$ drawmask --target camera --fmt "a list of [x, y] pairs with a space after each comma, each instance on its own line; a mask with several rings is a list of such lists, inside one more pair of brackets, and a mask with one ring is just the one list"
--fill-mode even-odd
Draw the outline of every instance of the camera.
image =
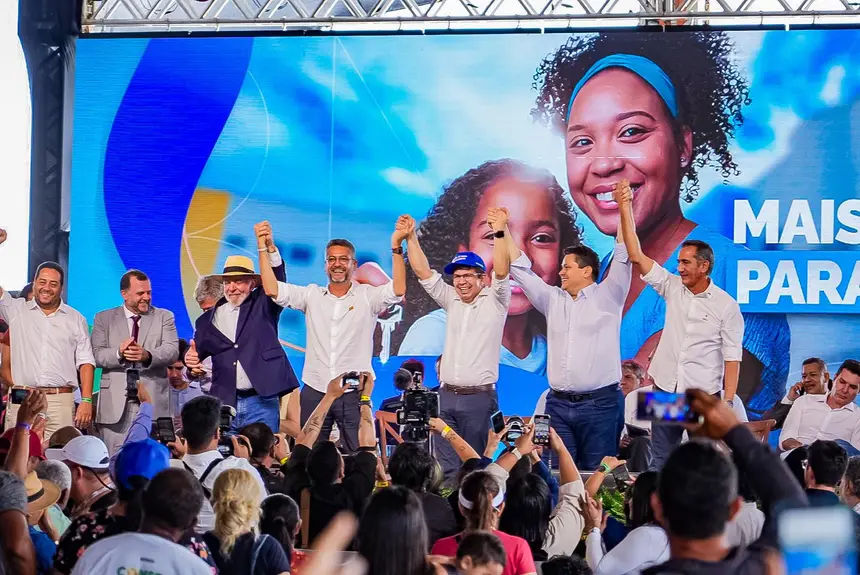
[[228, 457], [233, 455], [233, 444], [231, 438], [227, 434], [231, 427], [236, 414], [235, 408], [231, 406], [225, 405], [221, 407], [219, 426], [221, 436], [219, 440], [217, 448], [222, 457]]
[[140, 369], [126, 369], [126, 400], [139, 401], [137, 384], [140, 380]]
[[423, 388], [423, 373], [419, 371], [413, 371], [402, 367], [394, 373], [394, 385], [397, 390], [404, 392], [414, 388]]
[[511, 442], [520, 438], [525, 432], [525, 424], [522, 418], [518, 416], [511, 416], [508, 420], [508, 431], [505, 436], [504, 441]]

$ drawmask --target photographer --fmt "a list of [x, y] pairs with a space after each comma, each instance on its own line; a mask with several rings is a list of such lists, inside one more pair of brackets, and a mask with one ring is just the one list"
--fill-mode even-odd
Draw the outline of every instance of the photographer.
[[[285, 492], [299, 504], [302, 518], [301, 541], [297, 546], [302, 547], [309, 545], [339, 511], [348, 510], [359, 517], [374, 488], [377, 462], [376, 451], [376, 439], [370, 401], [363, 399], [360, 403], [361, 417], [357, 434], [359, 447], [347, 472], [343, 456], [332, 441], [317, 441], [332, 404], [347, 391], [343, 374], [329, 382], [324, 395], [305, 424], [297, 439], [292, 455], [282, 468], [285, 478]], [[371, 397], [374, 381], [368, 372], [361, 373], [358, 393], [360, 397]]]
[[260, 474], [269, 494], [285, 492], [284, 479], [280, 466], [288, 460], [289, 454], [289, 449], [286, 438], [283, 434], [274, 434], [270, 428], [265, 423], [259, 422], [247, 425], [239, 430], [240, 436], [248, 439], [250, 446], [250, 463]]
[[250, 452], [246, 438], [231, 436], [233, 455], [225, 458], [219, 451], [218, 447], [222, 432], [219, 426], [221, 419], [221, 402], [217, 397], [204, 395], [195, 398], [184, 404], [181, 415], [184, 437], [167, 445], [178, 455], [180, 460], [171, 460], [171, 466], [186, 469], [199, 481], [206, 496], [195, 529], [199, 533], [204, 533], [214, 528], [214, 516], [212, 507], [208, 499], [216, 479], [220, 473], [228, 469], [238, 468], [248, 470], [259, 483], [262, 498], [266, 495], [265, 486], [257, 470], [249, 464]]

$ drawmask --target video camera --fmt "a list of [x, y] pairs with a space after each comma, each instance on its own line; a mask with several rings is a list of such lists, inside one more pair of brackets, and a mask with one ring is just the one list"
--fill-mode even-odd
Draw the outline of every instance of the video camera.
[[231, 438], [226, 434], [230, 431], [234, 419], [236, 415], [236, 411], [234, 407], [226, 405], [222, 405], [221, 409], [219, 427], [220, 433], [220, 437], [217, 448], [222, 457], [229, 457], [234, 455], [233, 444]]
[[439, 394], [429, 390], [422, 385], [422, 374], [401, 368], [394, 374], [395, 386], [403, 391], [401, 401], [395, 404], [398, 424], [402, 427], [401, 435], [406, 442], [418, 443], [426, 441], [429, 436], [431, 419], [439, 417]]

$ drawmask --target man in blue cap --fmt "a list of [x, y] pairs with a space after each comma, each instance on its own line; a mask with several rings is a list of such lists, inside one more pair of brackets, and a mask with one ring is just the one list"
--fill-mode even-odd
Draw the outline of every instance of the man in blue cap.
[[[498, 410], [496, 387], [503, 330], [511, 298], [509, 278], [509, 262], [504, 241], [500, 239], [494, 242], [492, 279], [487, 277], [487, 268], [481, 257], [472, 252], [459, 252], [443, 271], [452, 276], [453, 286], [446, 283], [438, 272], [430, 268], [428, 259], [420, 247], [413, 218], [409, 217], [409, 234], [407, 238], [408, 262], [425, 290], [446, 311], [446, 334], [440, 369], [440, 417], [450, 428], [443, 432], [443, 437], [452, 429], [469, 443], [478, 453], [483, 453], [486, 445], [491, 414]], [[436, 455], [447, 477], [453, 475], [460, 466], [460, 459], [446, 441], [436, 445]], [[495, 238], [504, 238], [504, 228], [491, 228]]]

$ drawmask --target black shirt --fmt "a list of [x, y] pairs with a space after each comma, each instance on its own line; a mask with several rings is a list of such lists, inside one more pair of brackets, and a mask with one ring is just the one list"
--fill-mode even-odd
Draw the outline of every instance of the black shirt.
[[311, 495], [308, 530], [309, 542], [297, 542], [296, 547], [307, 547], [338, 513], [347, 509], [360, 518], [367, 500], [374, 490], [377, 459], [374, 452], [362, 450], [353, 455], [351, 465], [345, 466], [346, 471], [342, 482], [329, 485], [311, 485], [305, 468], [311, 450], [303, 445], [297, 445], [293, 451], [290, 459], [283, 467], [286, 494], [293, 498], [301, 508], [301, 494], [304, 489], [309, 489]]
[[453, 535], [459, 532], [452, 508], [448, 500], [438, 495], [424, 492], [426, 493], [419, 493], [423, 508], [426, 522], [428, 528], [429, 548], [439, 539]]
[[[220, 552], [221, 541], [211, 532], [207, 532], [203, 537], [209, 548], [219, 572], [223, 574], [238, 575], [277, 575], [281, 573], [290, 572], [290, 564], [282, 547], [272, 536], [260, 535], [255, 540], [254, 533], [246, 533], [238, 538], [229, 556], [225, 556]], [[258, 550], [252, 574], [251, 567], [255, 550]]]

